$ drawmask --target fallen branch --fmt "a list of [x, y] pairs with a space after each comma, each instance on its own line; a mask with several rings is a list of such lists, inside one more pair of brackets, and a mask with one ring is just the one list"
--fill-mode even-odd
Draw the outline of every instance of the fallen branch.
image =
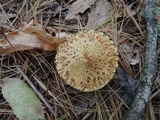
[[139, 120], [140, 117], [148, 101], [149, 96], [150, 96], [152, 85], [156, 77], [157, 61], [157, 33], [157, 21], [154, 14], [155, 2], [155, 0], [146, 0], [145, 3], [145, 18], [147, 26], [147, 39], [146, 43], [145, 60], [145, 65], [143, 71], [142, 78], [139, 87], [137, 91], [137, 93], [129, 109], [125, 115], [123, 119], [124, 120]]

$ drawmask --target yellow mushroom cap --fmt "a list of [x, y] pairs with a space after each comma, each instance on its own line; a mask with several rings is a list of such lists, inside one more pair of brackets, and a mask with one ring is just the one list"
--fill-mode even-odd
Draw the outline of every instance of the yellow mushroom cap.
[[108, 36], [106, 36], [101, 32], [96, 32], [93, 30], [89, 30], [91, 31], [84, 31], [71, 35], [70, 34], [67, 38], [67, 42], [65, 42], [59, 45], [56, 56], [56, 64], [57, 70], [60, 75], [64, 80], [68, 84], [74, 88], [83, 91], [87, 92], [97, 90], [101, 88], [107, 84], [112, 78], [118, 65], [118, 54], [117, 49], [113, 42], [113, 41], [110, 40]]

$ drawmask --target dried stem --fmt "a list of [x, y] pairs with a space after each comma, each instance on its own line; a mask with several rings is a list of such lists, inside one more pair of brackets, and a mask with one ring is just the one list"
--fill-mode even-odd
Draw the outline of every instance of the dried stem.
[[29, 79], [20, 68], [17, 67], [18, 72], [23, 76], [26, 81], [31, 87], [35, 92], [41, 100], [42, 100], [49, 110], [51, 110], [54, 114], [54, 112], [51, 106], [50, 105], [41, 94], [32, 83]]

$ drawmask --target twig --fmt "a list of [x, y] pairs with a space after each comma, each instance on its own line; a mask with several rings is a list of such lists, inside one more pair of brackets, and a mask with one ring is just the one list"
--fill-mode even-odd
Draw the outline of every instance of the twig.
[[157, 49], [156, 51], [157, 45], [157, 21], [154, 14], [155, 2], [155, 0], [146, 0], [145, 3], [145, 18], [147, 25], [147, 39], [146, 43], [145, 60], [145, 65], [143, 71], [142, 78], [138, 89], [135, 97], [132, 104], [131, 105], [129, 109], [125, 115], [123, 119], [124, 120], [139, 120], [140, 117], [148, 101], [151, 91], [152, 85], [154, 81], [156, 78], [157, 60]]
[[17, 67], [18, 72], [23, 76], [26, 81], [35, 92], [38, 96], [48, 108], [50, 110], [54, 113], [53, 109], [52, 108], [49, 104], [41, 94], [32, 83], [29, 79], [19, 67]]

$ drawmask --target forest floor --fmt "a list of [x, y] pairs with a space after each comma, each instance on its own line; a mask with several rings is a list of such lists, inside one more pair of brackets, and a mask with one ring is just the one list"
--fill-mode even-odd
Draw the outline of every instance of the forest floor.
[[[26, 22], [29, 23], [32, 19], [42, 25], [46, 32], [54, 37], [56, 32], [72, 33], [72, 34], [85, 29], [93, 29], [96, 31], [102, 32], [112, 40], [113, 40], [118, 49], [119, 55], [119, 66], [112, 80], [102, 88], [93, 92], [85, 92], [79, 91], [66, 84], [57, 72], [55, 60], [56, 51], [46, 51], [38, 49], [22, 50], [8, 54], [3, 54], [1, 51], [0, 62], [0, 78], [18, 78], [25, 79], [18, 71], [16, 66], [20, 67], [25, 74], [31, 81], [38, 91], [45, 99], [48, 104], [43, 103], [46, 120], [121, 120], [131, 104], [136, 93], [137, 86], [138, 86], [142, 77], [142, 71], [145, 65], [144, 63], [146, 36], [146, 25], [144, 20], [141, 16], [141, 10], [144, 5], [144, 1], [134, 1], [126, 0], [126, 2], [118, 1], [114, 2], [102, 0], [66, 0], [62, 1], [58, 0], [6, 0], [4, 1], [0, 0], [0, 34], [3, 35], [7, 33], [15, 31], [21, 27], [22, 23]], [[159, 73], [159, 58], [158, 61], [158, 67], [156, 80], [155, 80], [149, 100], [145, 109], [141, 117], [141, 120], [158, 120], [160, 117], [160, 94], [159, 90], [160, 86]], [[3, 97], [2, 93], [0, 91], [0, 120], [15, 120], [17, 119], [12, 110], [8, 102]], [[159, 54], [159, 48], [158, 50], [158, 56]], [[52, 110], [49, 109], [50, 106]]]

